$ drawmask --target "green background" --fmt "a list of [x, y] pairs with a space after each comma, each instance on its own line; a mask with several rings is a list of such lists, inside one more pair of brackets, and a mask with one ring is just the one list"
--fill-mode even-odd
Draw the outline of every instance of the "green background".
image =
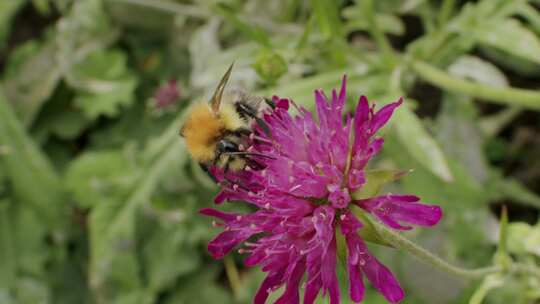
[[[384, 192], [417, 194], [427, 203], [442, 205], [445, 214], [438, 227], [411, 231], [407, 236], [454, 264], [470, 268], [490, 265], [497, 248], [521, 263], [540, 268], [540, 227], [537, 223], [540, 205], [540, 1], [482, 0], [478, 1], [380, 0], [335, 1], [329, 0], [231, 0], [227, 1], [121, 0], [0, 0], [0, 303], [250, 303], [263, 275], [258, 268], [245, 268], [240, 255], [233, 252], [225, 262], [211, 259], [205, 245], [220, 230], [212, 228], [211, 220], [196, 214], [199, 208], [211, 206], [218, 189], [189, 157], [178, 132], [184, 118], [184, 110], [193, 102], [207, 100], [225, 69], [235, 61], [231, 84], [261, 95], [287, 97], [312, 110], [314, 88], [329, 90], [338, 86], [344, 73], [348, 76], [348, 109], [353, 109], [361, 93], [381, 105], [405, 96], [405, 103], [382, 132], [387, 140], [382, 153], [371, 164], [372, 168], [412, 170], [405, 178], [384, 188]], [[369, 245], [399, 278], [407, 294], [405, 303], [539, 303], [540, 278], [510, 275], [474, 281], [449, 276], [401, 252], [376, 245]], [[165, 107], [157, 107], [154, 93], [173, 78], [180, 96]], [[510, 223], [502, 226], [507, 233], [506, 246], [498, 246], [499, 217], [502, 205], [508, 206]], [[369, 288], [365, 303], [385, 303], [382, 297]], [[338, 268], [343, 288], [343, 303], [347, 303], [345, 270]], [[248, 210], [243, 203], [225, 204], [223, 209]]]

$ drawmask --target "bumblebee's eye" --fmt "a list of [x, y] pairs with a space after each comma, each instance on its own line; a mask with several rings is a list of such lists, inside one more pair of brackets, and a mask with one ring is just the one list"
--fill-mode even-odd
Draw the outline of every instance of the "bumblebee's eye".
[[182, 137], [186, 137], [184, 136], [185, 126], [182, 126], [179, 131], [179, 135]]

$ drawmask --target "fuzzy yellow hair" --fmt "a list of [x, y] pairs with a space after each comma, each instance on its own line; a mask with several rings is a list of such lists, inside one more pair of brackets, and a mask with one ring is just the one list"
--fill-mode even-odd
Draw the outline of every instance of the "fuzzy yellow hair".
[[215, 157], [216, 143], [216, 139], [221, 133], [225, 126], [222, 120], [215, 115], [208, 104], [199, 103], [191, 107], [186, 123], [182, 129], [182, 134], [185, 138], [188, 151], [196, 161], [203, 163], [211, 161]]

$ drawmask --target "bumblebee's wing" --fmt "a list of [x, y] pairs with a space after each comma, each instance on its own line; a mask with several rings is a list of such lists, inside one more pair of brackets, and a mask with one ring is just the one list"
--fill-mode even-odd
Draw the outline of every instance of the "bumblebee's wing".
[[228, 81], [233, 68], [234, 62], [233, 62], [228, 69], [220, 81], [216, 89], [210, 102], [211, 102], [211, 107], [214, 113], [218, 112], [220, 107], [221, 101], [225, 87]]

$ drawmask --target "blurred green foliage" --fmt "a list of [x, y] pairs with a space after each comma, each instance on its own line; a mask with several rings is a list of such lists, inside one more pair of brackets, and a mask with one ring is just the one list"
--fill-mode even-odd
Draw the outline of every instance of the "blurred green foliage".
[[[314, 88], [332, 89], [347, 73], [350, 110], [361, 93], [382, 105], [404, 95], [406, 101], [387, 128], [384, 152], [372, 167], [415, 170], [384, 190], [413, 193], [442, 206], [446, 215], [438, 228], [409, 235], [452, 262], [471, 267], [488, 265], [497, 248], [498, 216], [493, 212], [501, 202], [509, 204], [508, 255], [533, 267], [540, 267], [540, 230], [538, 222], [540, 168], [539, 116], [540, 104], [540, 1], [368, 0], [344, 1], [318, 0], [195, 0], [11, 0], [0, 2], [0, 282], [0, 303], [249, 303], [263, 275], [258, 269], [243, 268], [239, 254], [233, 254], [227, 268], [207, 255], [205, 245], [217, 231], [206, 218], [197, 215], [197, 210], [210, 205], [218, 187], [188, 158], [178, 131], [189, 103], [207, 98], [225, 69], [235, 61], [231, 84], [263, 95], [288, 97], [312, 110]], [[480, 282], [465, 282], [447, 277], [392, 249], [374, 247], [407, 288], [407, 303], [468, 303], [470, 299], [487, 303], [535, 303], [540, 300], [540, 281], [526, 278], [490, 278]], [[181, 96], [177, 102], [163, 109], [157, 107], [153, 95], [158, 86], [176, 78]], [[365, 303], [385, 303], [381, 297], [369, 289]], [[242, 204], [226, 204], [225, 208], [242, 209]]]

